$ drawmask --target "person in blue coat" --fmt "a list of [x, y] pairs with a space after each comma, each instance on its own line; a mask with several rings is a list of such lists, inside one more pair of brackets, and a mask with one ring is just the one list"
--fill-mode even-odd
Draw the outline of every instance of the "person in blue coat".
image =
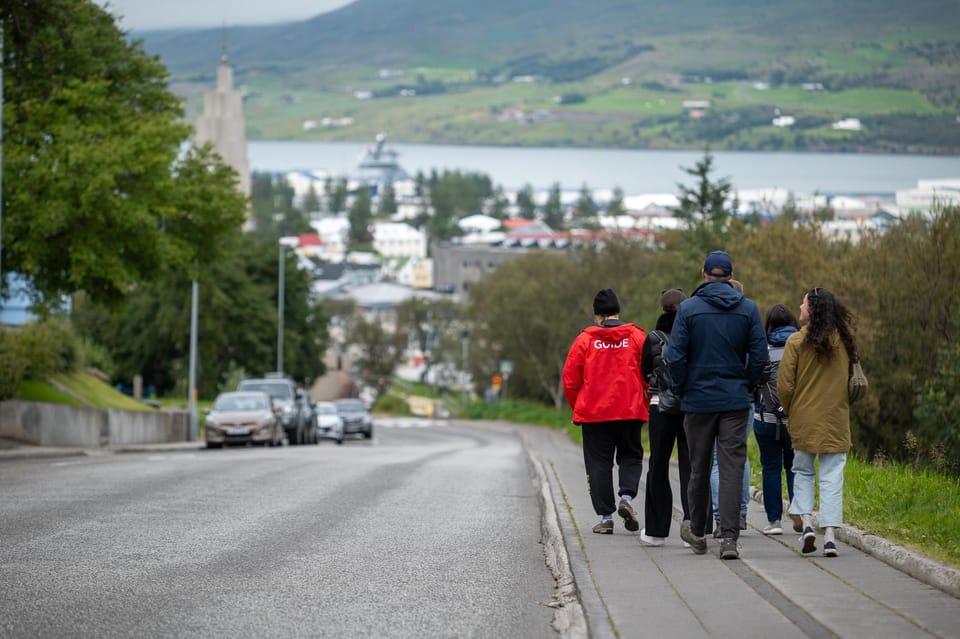
[[714, 442], [717, 446], [719, 472], [719, 499], [721, 538], [721, 558], [739, 559], [740, 500], [746, 450], [746, 426], [752, 402], [753, 391], [760, 379], [768, 359], [766, 337], [757, 305], [732, 286], [733, 266], [731, 257], [721, 250], [707, 255], [701, 273], [703, 282], [688, 300], [679, 306], [666, 355], [674, 390], [680, 397], [691, 462], [691, 475], [688, 487], [690, 522], [681, 524], [681, 537], [698, 554], [706, 553], [707, 543], [704, 535], [710, 501], [710, 475]]

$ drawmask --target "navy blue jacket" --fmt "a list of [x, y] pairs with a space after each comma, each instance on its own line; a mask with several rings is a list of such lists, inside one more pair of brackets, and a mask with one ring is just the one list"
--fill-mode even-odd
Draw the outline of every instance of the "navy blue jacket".
[[680, 304], [671, 334], [666, 356], [675, 392], [681, 396], [681, 410], [692, 413], [714, 413], [750, 408], [752, 401], [752, 391], [760, 379], [768, 358], [766, 338], [757, 306], [726, 281], [709, 281], [701, 285], [692, 296]]

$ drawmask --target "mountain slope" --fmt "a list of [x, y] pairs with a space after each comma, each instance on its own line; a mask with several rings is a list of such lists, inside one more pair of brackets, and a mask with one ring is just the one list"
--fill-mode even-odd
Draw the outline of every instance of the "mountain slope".
[[[253, 137], [304, 137], [300, 123], [326, 116], [353, 118], [353, 129], [318, 130], [308, 135], [320, 139], [367, 139], [378, 128], [390, 128], [392, 139], [412, 141], [702, 147], [704, 139], [718, 147], [764, 148], [755, 134], [739, 135], [746, 127], [753, 131], [783, 110], [805, 118], [803, 137], [763, 131], [774, 148], [860, 148], [939, 151], [960, 146], [952, 129], [939, 141], [933, 132], [946, 126], [960, 105], [960, 12], [956, 0], [918, 0], [907, 7], [899, 0], [811, 0], [803, 4], [790, 0], [610, 0], [590, 4], [577, 0], [361, 0], [306, 21], [271, 26], [142, 34], [148, 51], [159, 54], [185, 96], [212, 82], [225, 34], [237, 81], [250, 89], [248, 120]], [[545, 111], [554, 124], [517, 132], [488, 121], [514, 109]], [[871, 123], [873, 139], [852, 141], [823, 129], [837, 117], [886, 117]], [[820, 86], [831, 95], [750, 94], [745, 83], [764, 83], [775, 87]], [[681, 105], [691, 99], [711, 101], [706, 138]], [[518, 76], [532, 78], [534, 85], [520, 89], [503, 83]], [[350, 100], [359, 91], [374, 97], [373, 105]], [[377, 69], [395, 69], [392, 79], [375, 78]], [[430, 121], [411, 122], [413, 112]], [[615, 86], [622, 80], [633, 88]]]

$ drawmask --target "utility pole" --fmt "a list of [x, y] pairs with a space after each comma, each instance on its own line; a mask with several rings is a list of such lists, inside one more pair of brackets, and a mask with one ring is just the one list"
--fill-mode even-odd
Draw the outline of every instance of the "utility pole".
[[189, 379], [188, 383], [189, 389], [188, 407], [189, 415], [189, 441], [195, 441], [199, 438], [196, 378], [197, 360], [198, 305], [198, 282], [195, 278], [192, 282], [192, 297], [190, 327], [189, 364]]

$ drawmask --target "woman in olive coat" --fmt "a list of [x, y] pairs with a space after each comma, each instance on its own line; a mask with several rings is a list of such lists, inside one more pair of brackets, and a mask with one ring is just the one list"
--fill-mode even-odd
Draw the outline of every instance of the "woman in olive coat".
[[789, 509], [790, 516], [799, 515], [802, 520], [802, 552], [806, 554], [816, 551], [816, 534], [813, 527], [815, 460], [819, 456], [820, 525], [824, 530], [824, 556], [838, 556], [834, 530], [842, 525], [843, 475], [847, 452], [851, 446], [849, 415], [848, 381], [850, 362], [858, 360], [859, 356], [853, 332], [855, 320], [852, 314], [833, 293], [821, 287], [808, 289], [800, 308], [799, 319], [804, 328], [788, 337], [779, 369], [777, 390], [788, 421], [788, 428], [795, 452], [793, 467], [794, 476], [794, 496]]

